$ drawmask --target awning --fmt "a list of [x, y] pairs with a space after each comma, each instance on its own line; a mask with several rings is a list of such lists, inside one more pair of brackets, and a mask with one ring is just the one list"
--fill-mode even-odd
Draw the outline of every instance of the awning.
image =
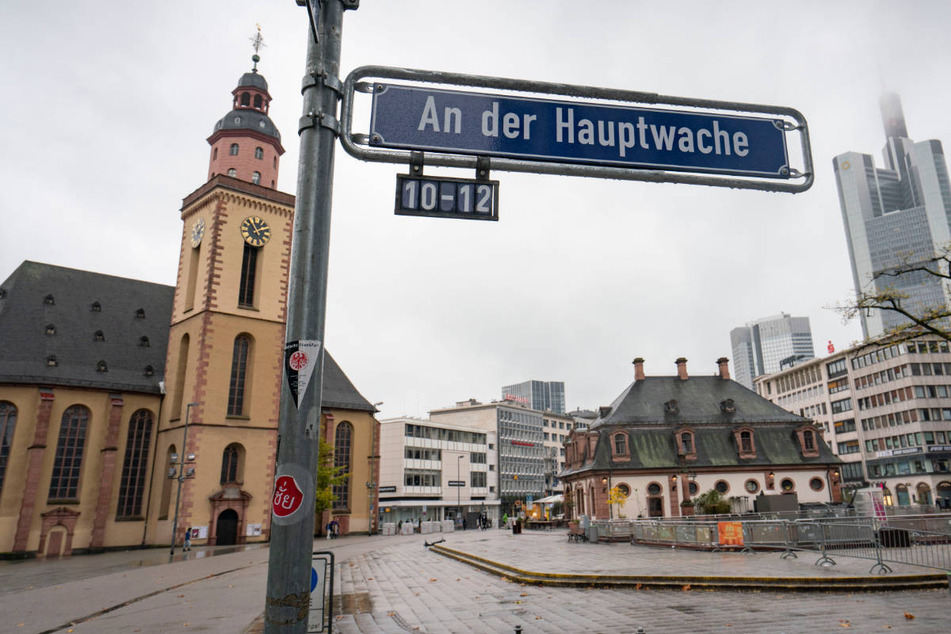
[[533, 504], [542, 504], [544, 505], [557, 503], [561, 503], [565, 500], [563, 494], [558, 494], [539, 499], [534, 501]]

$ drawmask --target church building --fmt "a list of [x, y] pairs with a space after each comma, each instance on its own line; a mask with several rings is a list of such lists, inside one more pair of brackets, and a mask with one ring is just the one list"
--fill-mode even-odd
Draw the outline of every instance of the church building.
[[[0, 556], [60, 556], [82, 551], [169, 544], [173, 538], [179, 545], [190, 528], [193, 546], [263, 542], [269, 539], [295, 197], [275, 189], [283, 149], [279, 132], [268, 114], [272, 98], [254, 56], [254, 69], [242, 76], [232, 94], [231, 111], [218, 121], [207, 140], [211, 147], [207, 182], [184, 198], [181, 211], [182, 229], [177, 284], [172, 287], [26, 261], [0, 284]], [[361, 395], [329, 354], [325, 354], [322, 422], [325, 437], [334, 447], [334, 464], [351, 475], [345, 484], [335, 487], [334, 508], [316, 519], [316, 529], [337, 518], [342, 533], [375, 531], [376, 491], [363, 483], [378, 482], [379, 427], [373, 405]]]

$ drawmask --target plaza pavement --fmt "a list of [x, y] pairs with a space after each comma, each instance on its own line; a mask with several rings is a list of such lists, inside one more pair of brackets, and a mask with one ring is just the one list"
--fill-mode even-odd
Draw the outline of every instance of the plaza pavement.
[[[703, 591], [688, 582], [669, 590], [647, 585], [618, 588], [585, 580], [583, 587], [556, 587], [518, 582], [518, 574], [492, 574], [423, 545], [444, 538], [441, 547], [526, 571], [572, 576], [587, 574], [618, 576], [684, 577], [820, 579], [867, 577], [871, 561], [843, 558], [832, 568], [816, 568], [814, 555], [783, 560], [778, 553], [710, 553], [616, 544], [569, 544], [564, 531], [512, 534], [508, 531], [492, 530], [433, 535], [353, 537], [314, 541], [315, 550], [332, 550], [336, 556], [334, 632], [346, 633], [447, 632], [554, 632], [634, 633], [641, 626], [646, 633], [743, 632], [841, 632], [845, 627], [854, 631], [947, 632], [951, 623], [949, 589], [866, 592], [793, 592], [771, 588], [749, 591]], [[205, 548], [177, 554], [172, 564], [165, 549], [73, 557], [56, 561], [0, 562], [0, 632], [211, 632], [262, 632], [268, 553], [266, 546], [243, 549]], [[899, 569], [887, 578], [903, 574], [934, 575], [934, 571]]]

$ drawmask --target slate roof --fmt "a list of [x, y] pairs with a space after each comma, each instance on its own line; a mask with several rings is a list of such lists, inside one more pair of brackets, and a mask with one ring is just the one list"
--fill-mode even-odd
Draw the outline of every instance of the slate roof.
[[[599, 435], [593, 456], [581, 466], [568, 470], [566, 474], [595, 470], [679, 469], [681, 464], [674, 432], [684, 426], [694, 432], [696, 459], [685, 462], [686, 469], [695, 470], [757, 466], [826, 465], [840, 462], [825, 443], [817, 438], [818, 457], [803, 457], [795, 430], [812, 422], [772, 403], [738, 383], [715, 376], [690, 377], [686, 380], [674, 377], [647, 377], [628, 386], [605, 413], [590, 425], [589, 432]], [[747, 426], [753, 429], [756, 458], [740, 459], [734, 439], [734, 430]], [[613, 460], [610, 434], [620, 429], [628, 432], [632, 455], [628, 461]], [[724, 411], [720, 404], [732, 398], [734, 411]], [[677, 400], [676, 412], [667, 411], [664, 404], [672, 400]]]
[[[0, 286], [0, 383], [25, 385], [82, 387], [124, 392], [161, 393], [160, 384], [163, 378], [174, 291], [174, 287], [28, 261], [24, 261]], [[324, 366], [323, 407], [375, 412], [374, 406], [361, 395], [328, 351]], [[97, 372], [98, 361], [105, 361], [108, 372]], [[55, 355], [57, 366], [47, 365], [47, 357]], [[152, 366], [154, 374], [146, 377], [145, 366]], [[143, 336], [148, 338], [148, 348], [140, 345]], [[96, 331], [102, 331], [103, 341], [96, 341]], [[55, 335], [46, 334], [48, 325], [55, 329]], [[98, 302], [100, 311], [92, 310], [93, 302]]]
[[[133, 392], [160, 393], [160, 382], [163, 376], [174, 287], [33, 262], [25, 261], [0, 286], [0, 383], [84, 387]], [[107, 371], [101, 372], [96, 369], [100, 361], [105, 361]], [[54, 355], [57, 366], [50, 366], [46, 360]], [[146, 366], [152, 366], [153, 376], [146, 376]], [[147, 337], [148, 347], [142, 345], [142, 337]], [[56, 334], [47, 334], [48, 327], [52, 327]], [[97, 340], [96, 332], [102, 332], [102, 340]], [[101, 310], [92, 310], [97, 301]]]

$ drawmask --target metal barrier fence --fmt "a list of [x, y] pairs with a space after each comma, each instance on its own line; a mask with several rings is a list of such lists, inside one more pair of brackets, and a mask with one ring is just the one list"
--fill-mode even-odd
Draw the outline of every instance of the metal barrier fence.
[[640, 543], [715, 550], [727, 548], [749, 553], [759, 550], [783, 550], [782, 558], [796, 558], [798, 553], [815, 553], [820, 556], [814, 565], [825, 567], [836, 565], [834, 557], [849, 557], [867, 559], [874, 562], [869, 572], [883, 574], [893, 571], [888, 564], [900, 564], [951, 571], [951, 513], [927, 515], [901, 515], [882, 518], [832, 517], [804, 519], [754, 519], [731, 517], [699, 517], [688, 519], [668, 519], [592, 521], [591, 526], [596, 528], [598, 540]]

